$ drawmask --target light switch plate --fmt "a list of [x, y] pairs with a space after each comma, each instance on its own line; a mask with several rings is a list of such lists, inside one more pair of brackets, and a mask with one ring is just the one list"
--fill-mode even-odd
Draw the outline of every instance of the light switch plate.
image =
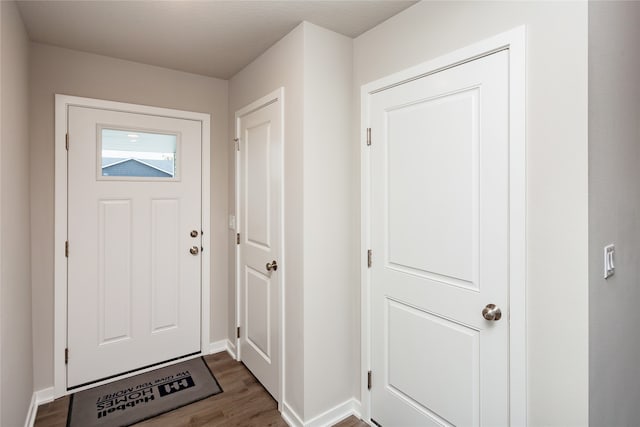
[[606, 279], [610, 277], [615, 274], [614, 256], [615, 252], [615, 247], [613, 243], [604, 247], [604, 278]]

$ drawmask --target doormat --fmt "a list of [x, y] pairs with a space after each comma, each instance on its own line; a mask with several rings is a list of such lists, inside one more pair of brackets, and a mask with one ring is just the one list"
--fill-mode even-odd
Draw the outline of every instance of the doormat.
[[82, 427], [105, 426], [111, 427], [128, 426], [220, 393], [222, 390], [203, 358], [199, 357], [176, 364], [75, 393], [71, 396], [66, 427]]

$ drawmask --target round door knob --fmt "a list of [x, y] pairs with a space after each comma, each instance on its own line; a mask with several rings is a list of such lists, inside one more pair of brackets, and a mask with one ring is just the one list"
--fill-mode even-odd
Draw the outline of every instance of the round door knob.
[[494, 304], [489, 304], [485, 306], [486, 307], [482, 310], [482, 314], [485, 319], [491, 321], [496, 321], [501, 319], [502, 315], [500, 308], [499, 308]]
[[194, 247], [190, 248], [189, 252], [193, 255], [195, 256], [196, 255], [199, 253], [199, 250], [197, 246], [192, 246]]
[[266, 266], [267, 271], [276, 271], [278, 267], [277, 263], [274, 259], [271, 263], [267, 263]]

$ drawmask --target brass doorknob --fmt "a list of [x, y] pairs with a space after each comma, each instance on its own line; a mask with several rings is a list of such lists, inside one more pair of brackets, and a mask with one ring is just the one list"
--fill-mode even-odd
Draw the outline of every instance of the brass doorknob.
[[266, 266], [267, 271], [276, 271], [278, 267], [277, 263], [274, 259], [271, 263], [267, 263]]
[[502, 315], [500, 308], [499, 308], [494, 304], [489, 304], [485, 306], [486, 307], [482, 310], [482, 314], [485, 319], [491, 321], [496, 321], [501, 319]]
[[193, 255], [195, 256], [196, 255], [199, 253], [199, 250], [197, 246], [192, 246], [194, 247], [190, 248], [189, 252]]

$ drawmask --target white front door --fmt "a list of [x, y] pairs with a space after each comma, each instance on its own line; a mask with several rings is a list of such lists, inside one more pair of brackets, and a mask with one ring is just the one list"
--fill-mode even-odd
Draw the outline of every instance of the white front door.
[[238, 230], [240, 235], [239, 244], [239, 286], [240, 324], [239, 355], [243, 362], [275, 399], [279, 401], [280, 373], [280, 345], [279, 322], [282, 268], [281, 257], [281, 235], [282, 135], [281, 116], [282, 98], [268, 98], [266, 103], [253, 104], [236, 114], [238, 145]]
[[69, 351], [66, 387], [71, 388], [194, 353], [200, 352], [201, 286], [201, 122], [196, 121], [70, 105], [68, 113], [68, 319], [67, 343]]
[[[375, 93], [370, 98], [371, 158], [371, 366], [372, 370], [371, 419], [381, 426], [477, 426], [496, 427], [509, 425], [509, 368], [508, 345], [509, 319], [509, 130], [508, 51], [502, 51]], [[492, 303], [503, 313], [500, 319], [486, 320], [482, 309]]]

